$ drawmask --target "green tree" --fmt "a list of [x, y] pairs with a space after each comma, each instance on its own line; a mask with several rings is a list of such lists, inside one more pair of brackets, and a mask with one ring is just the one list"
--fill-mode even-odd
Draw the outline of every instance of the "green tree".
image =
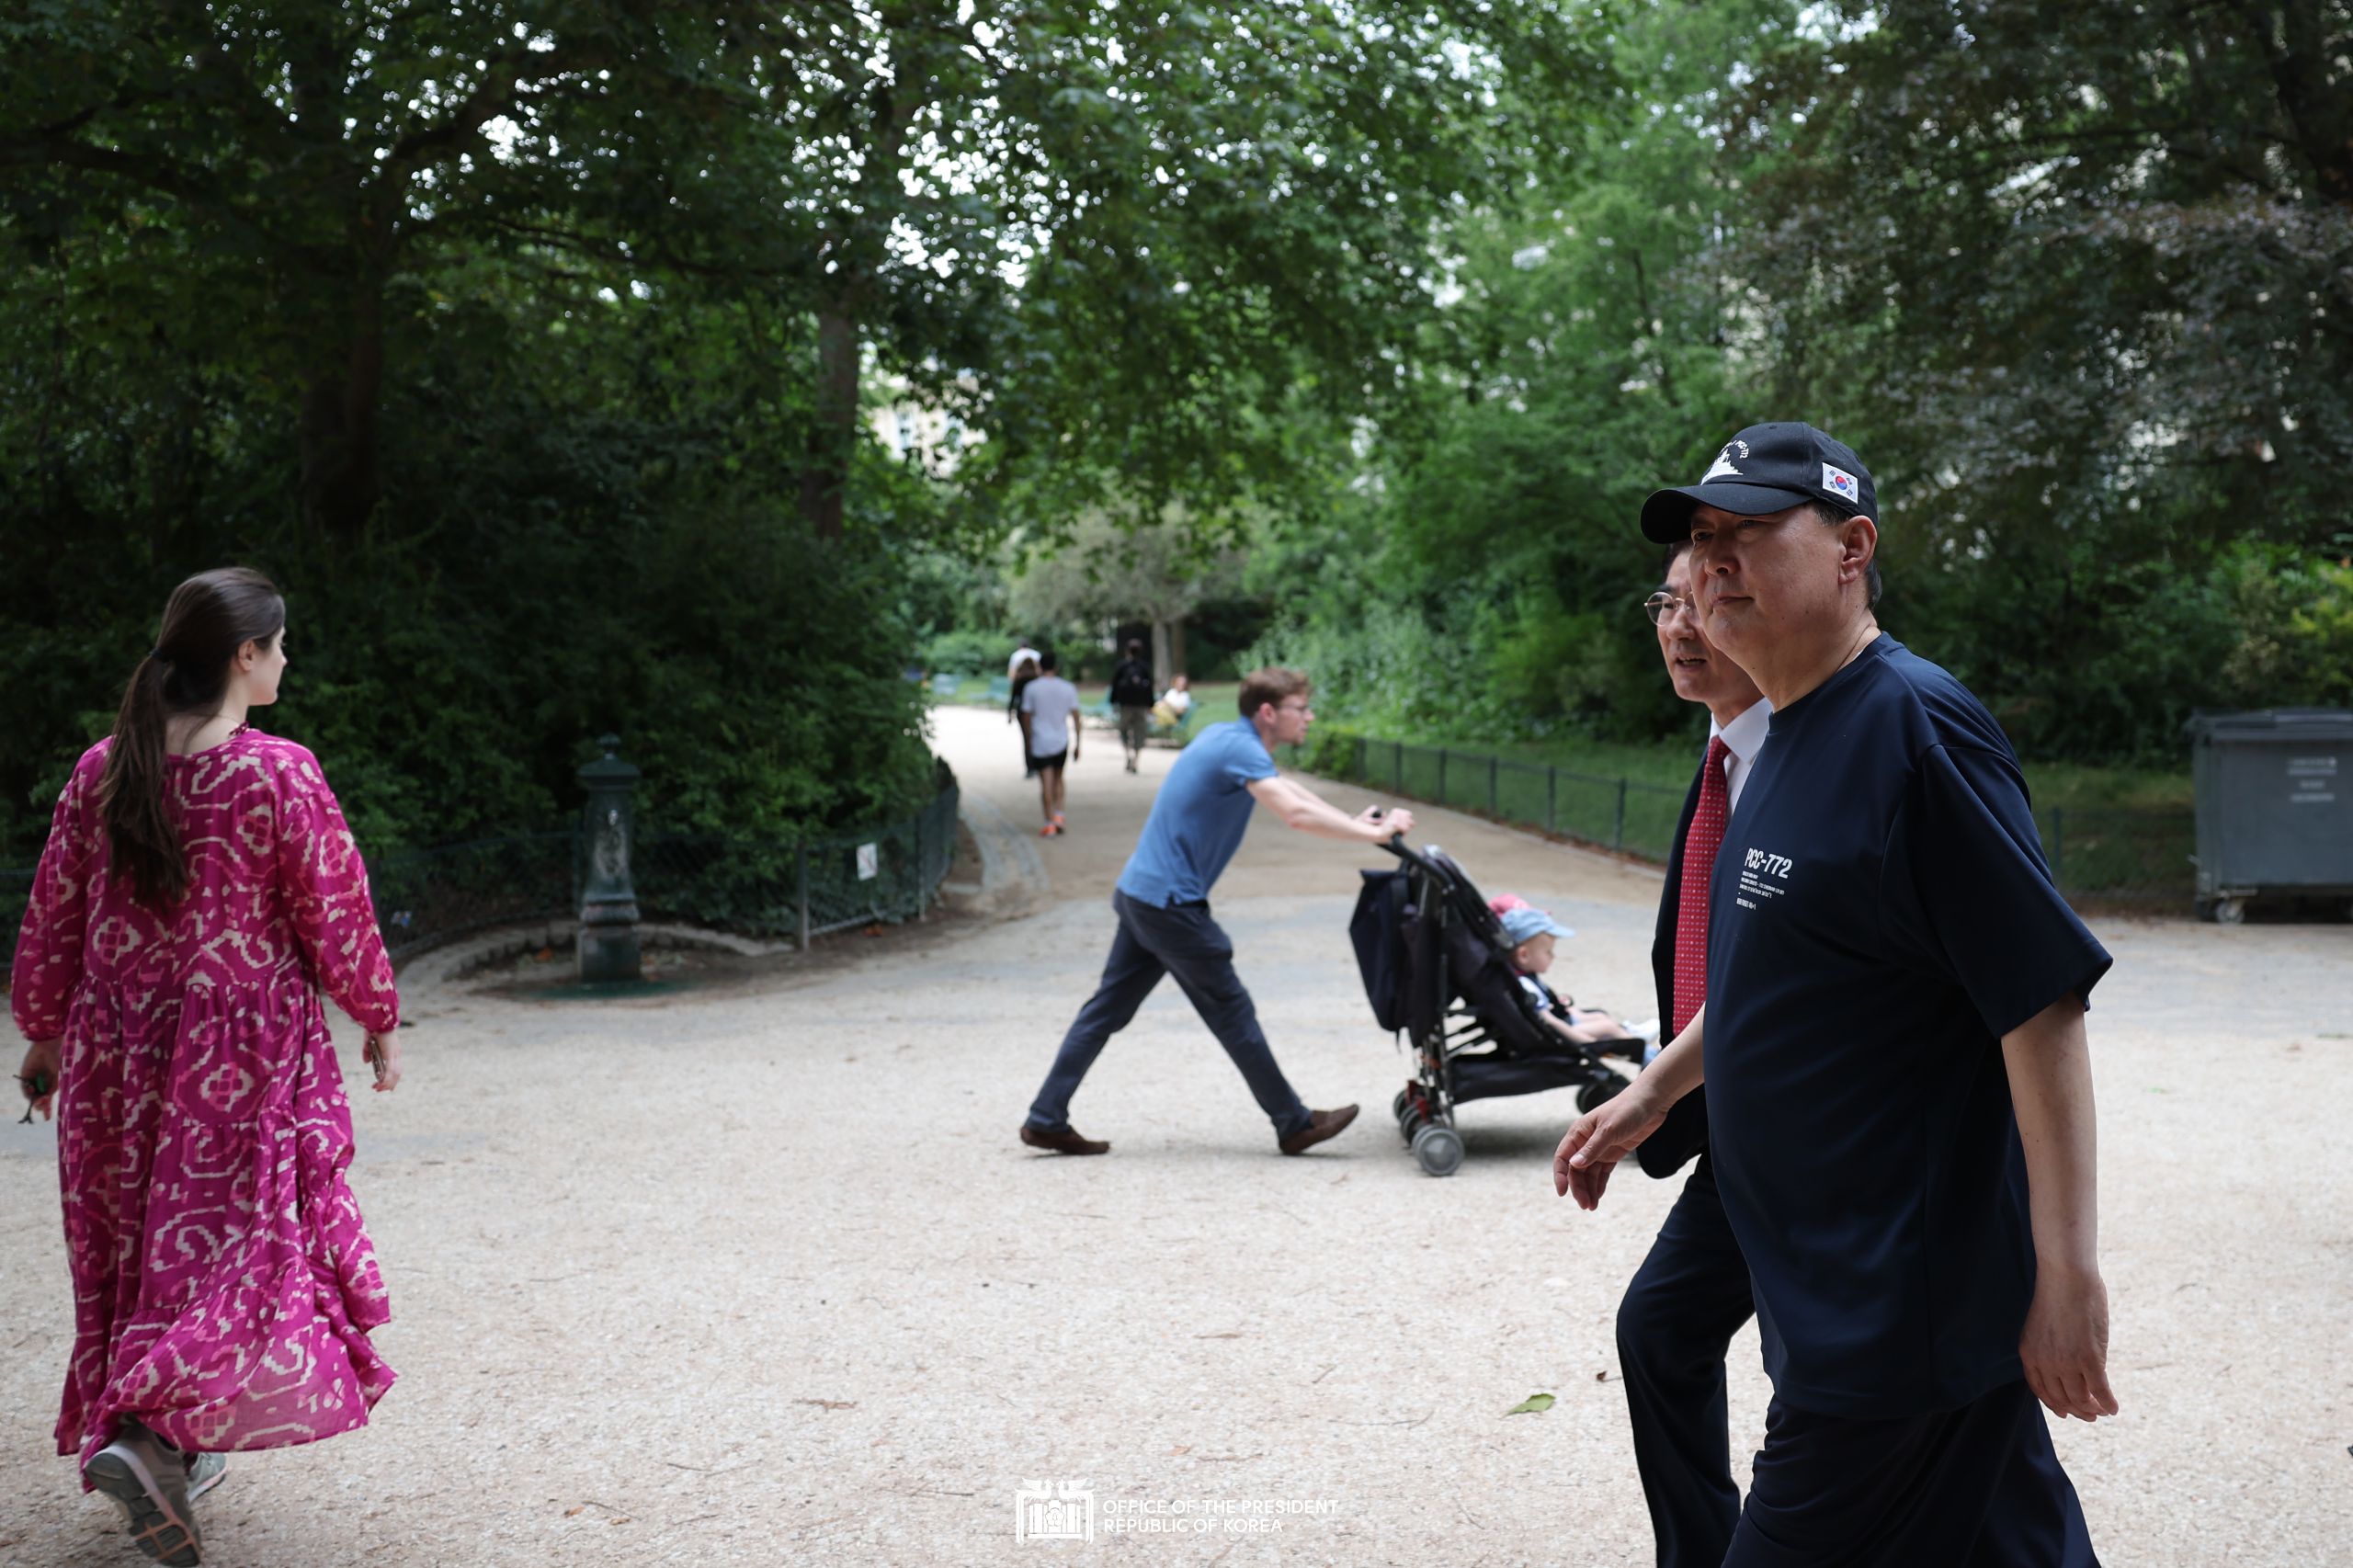
[[[283, 3], [162, 10], [96, 0], [68, 0], [0, 20], [0, 187], [12, 246], [53, 271], [82, 271], [117, 298], [122, 332], [170, 316], [185, 355], [203, 365], [238, 366], [281, 388], [297, 413], [300, 507], [318, 530], [355, 538], [382, 496], [381, 418], [387, 381], [414, 346], [415, 305], [484, 256], [532, 250], [586, 214], [631, 220], [608, 247], [656, 267], [706, 267], [693, 204], [666, 199], [687, 165], [720, 165], [727, 145], [710, 131], [752, 96], [744, 66], [779, 19], [737, 6], [728, 21], [700, 20], [676, 6], [572, 4], [531, 11], [495, 0], [428, 7]], [[633, 168], [627, 212], [599, 194], [616, 168]]]
[[1029, 627], [1088, 622], [1100, 627], [1137, 619], [1151, 624], [1155, 682], [1165, 687], [1173, 674], [1187, 670], [1185, 623], [1205, 601], [1232, 595], [1242, 581], [1242, 553], [1236, 547], [1208, 542], [1211, 530], [1193, 521], [1178, 507], [1169, 506], [1153, 522], [1135, 527], [1099, 511], [1086, 515], [1057, 547], [1029, 554], [1011, 582], [1009, 602], [1016, 618]]
[[1733, 257], [1779, 402], [1843, 429], [1881, 477], [1893, 620], [1993, 698], [2021, 743], [2048, 755], [2178, 756], [2178, 722], [2192, 704], [2233, 699], [2223, 671], [2249, 630], [2235, 618], [2232, 541], [2251, 538], [2307, 553], [2342, 547], [2341, 476], [2353, 462], [2353, 11], [2339, 0], [2044, 9], [1949, 0], [1937, 4], [1822, 7], [1820, 36], [1761, 56], [1745, 93], [1737, 140], [1756, 149], [1756, 210]]

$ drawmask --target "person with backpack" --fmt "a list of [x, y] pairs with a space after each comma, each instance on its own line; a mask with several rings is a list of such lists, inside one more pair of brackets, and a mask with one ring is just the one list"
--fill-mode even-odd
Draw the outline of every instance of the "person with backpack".
[[1131, 775], [1138, 772], [1139, 761], [1146, 738], [1154, 695], [1153, 672], [1141, 640], [1130, 639], [1124, 645], [1124, 657], [1112, 673], [1109, 696], [1119, 713], [1119, 732], [1125, 754], [1125, 770]]

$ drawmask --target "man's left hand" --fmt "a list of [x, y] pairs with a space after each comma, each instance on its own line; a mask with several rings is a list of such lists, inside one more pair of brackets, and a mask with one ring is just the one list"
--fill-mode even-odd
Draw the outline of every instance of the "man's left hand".
[[1597, 1207], [1614, 1167], [1663, 1124], [1667, 1108], [1653, 1106], [1640, 1081], [1573, 1122], [1558, 1147], [1553, 1166], [1556, 1196], [1574, 1196], [1580, 1207], [1589, 1210]]
[[2019, 1350], [2029, 1389], [2053, 1415], [2089, 1421], [2117, 1414], [2120, 1406], [2109, 1383], [2105, 1369], [2109, 1336], [2109, 1310], [2104, 1284], [2097, 1270], [2073, 1270], [2044, 1265], [2039, 1267], [2034, 1292], [2021, 1335]]

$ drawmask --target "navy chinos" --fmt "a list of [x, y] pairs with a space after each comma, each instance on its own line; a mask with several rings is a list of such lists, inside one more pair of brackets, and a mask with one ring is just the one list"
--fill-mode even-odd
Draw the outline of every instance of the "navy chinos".
[[1638, 1467], [1654, 1528], [1658, 1568], [1715, 1568], [1723, 1562], [1740, 1516], [1741, 1494], [1731, 1475], [1725, 1362], [1732, 1338], [1755, 1312], [1749, 1269], [1723, 1212], [1710, 1157], [1703, 1151], [1643, 1266], [1628, 1287], [1617, 1314], [1617, 1338]]
[[1120, 924], [1097, 991], [1066, 1032], [1055, 1062], [1028, 1115], [1027, 1125], [1042, 1132], [1068, 1131], [1070, 1101], [1111, 1035], [1124, 1028], [1164, 976], [1171, 974], [1236, 1065], [1280, 1139], [1311, 1126], [1311, 1114], [1282, 1074], [1256, 1018], [1255, 1006], [1233, 966], [1232, 942], [1212, 918], [1206, 900], [1157, 907], [1117, 891], [1111, 901]]
[[2054, 1454], [2041, 1408], [2023, 1381], [2018, 1381], [1954, 1410], [1884, 1420], [1826, 1416], [1795, 1409], [1776, 1396], [1768, 1410], [1766, 1444], [1756, 1457], [1750, 1493], [1722, 1568], [2098, 1568], [2078, 1499]]

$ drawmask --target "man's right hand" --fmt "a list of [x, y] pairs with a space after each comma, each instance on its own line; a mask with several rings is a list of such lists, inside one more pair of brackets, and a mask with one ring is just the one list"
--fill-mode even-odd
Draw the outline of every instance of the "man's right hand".
[[1358, 821], [1370, 829], [1373, 843], [1387, 843], [1392, 836], [1411, 834], [1415, 819], [1410, 810], [1404, 808], [1384, 809], [1378, 807], [1370, 807], [1358, 815]]
[[1557, 1149], [1553, 1168], [1557, 1196], [1574, 1195], [1581, 1209], [1596, 1210], [1615, 1165], [1661, 1126], [1669, 1106], [1655, 1106], [1641, 1079], [1614, 1097], [1579, 1118], [1568, 1130]]

